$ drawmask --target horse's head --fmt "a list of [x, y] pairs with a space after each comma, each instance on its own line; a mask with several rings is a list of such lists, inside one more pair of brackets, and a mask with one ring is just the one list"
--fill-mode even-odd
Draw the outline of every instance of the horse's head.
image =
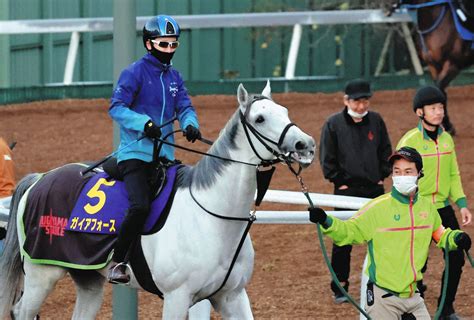
[[241, 83], [238, 88], [237, 96], [240, 107], [241, 116], [241, 120], [249, 142], [256, 156], [262, 160], [271, 160], [277, 158], [283, 158], [288, 161], [297, 161], [303, 168], [308, 166], [313, 162], [316, 145], [314, 139], [292, 123], [288, 116], [288, 110], [284, 107], [274, 102], [271, 97], [271, 91], [270, 82], [268, 81], [261, 95], [249, 95]]

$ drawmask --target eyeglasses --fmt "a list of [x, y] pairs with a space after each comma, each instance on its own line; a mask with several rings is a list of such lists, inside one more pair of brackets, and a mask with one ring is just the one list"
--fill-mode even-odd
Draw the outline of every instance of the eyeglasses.
[[162, 48], [166, 48], [171, 47], [169, 48], [176, 49], [179, 45], [179, 41], [166, 41], [152, 40], [150, 41]]

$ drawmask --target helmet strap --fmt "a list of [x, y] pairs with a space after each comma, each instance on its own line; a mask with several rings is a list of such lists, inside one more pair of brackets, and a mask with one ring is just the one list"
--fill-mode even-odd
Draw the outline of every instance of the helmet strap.
[[420, 119], [428, 125], [436, 128], [434, 129], [437, 130], [439, 126], [440, 125], [436, 125], [431, 123], [425, 119], [424, 113], [420, 116], [419, 117]]

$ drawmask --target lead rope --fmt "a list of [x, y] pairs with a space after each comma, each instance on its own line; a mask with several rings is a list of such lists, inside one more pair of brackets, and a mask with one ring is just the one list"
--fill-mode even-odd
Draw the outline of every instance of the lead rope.
[[444, 272], [444, 281], [442, 289], [441, 297], [440, 302], [434, 317], [434, 320], [438, 320], [440, 316], [443, 309], [446, 296], [447, 287], [448, 283], [449, 269], [449, 253], [448, 248], [449, 242], [447, 238], [446, 240], [444, 252], [445, 269]]
[[[318, 231], [318, 237], [325, 262], [331, 274], [333, 280], [344, 295], [355, 308], [368, 319], [371, 319], [369, 315], [361, 308], [347, 292], [340, 283], [331, 265], [324, 242], [320, 224], [316, 222], [317, 233]], [[300, 165], [297, 171], [293, 168], [289, 162], [285, 162], [289, 169], [295, 176], [301, 186], [301, 190], [307, 199], [311, 208], [315, 207], [309, 195], [309, 190], [304, 183], [302, 178], [300, 175], [302, 169]]]

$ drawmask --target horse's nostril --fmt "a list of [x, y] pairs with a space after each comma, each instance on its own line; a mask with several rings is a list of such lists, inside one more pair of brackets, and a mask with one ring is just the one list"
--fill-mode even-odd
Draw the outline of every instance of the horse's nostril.
[[306, 144], [304, 142], [298, 141], [295, 146], [296, 150], [301, 150], [306, 149]]

